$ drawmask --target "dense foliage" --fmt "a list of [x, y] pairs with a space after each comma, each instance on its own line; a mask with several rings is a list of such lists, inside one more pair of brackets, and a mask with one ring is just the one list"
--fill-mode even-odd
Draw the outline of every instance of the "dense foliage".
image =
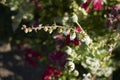
[[120, 67], [120, 60], [118, 56], [120, 55], [119, 49], [120, 45], [120, 0], [6, 0], [8, 1], [2, 0], [0, 6], [0, 12], [1, 12], [0, 25], [1, 29], [0, 30], [1, 41], [7, 41], [11, 43], [15, 47], [24, 51], [25, 53], [25, 59], [27, 64], [33, 68], [38, 67], [43, 68], [43, 72], [40, 80], [112, 80], [111, 76], [113, 71]]

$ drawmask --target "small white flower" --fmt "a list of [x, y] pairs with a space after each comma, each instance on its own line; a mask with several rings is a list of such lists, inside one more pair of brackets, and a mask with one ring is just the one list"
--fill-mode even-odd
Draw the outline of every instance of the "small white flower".
[[17, 7], [15, 6], [10, 8], [12, 12], [13, 11], [17, 10]]
[[79, 77], [79, 72], [76, 70], [74, 70], [73, 73], [73, 75], [77, 77], [78, 75]]
[[111, 46], [108, 51], [111, 52], [113, 51], [113, 48]]
[[71, 16], [70, 21], [73, 22], [78, 22], [78, 17], [75, 13]]
[[90, 77], [91, 79], [91, 74], [89, 73], [87, 74], [83, 74], [83, 77], [85, 77], [81, 80], [91, 80]]
[[25, 15], [24, 14], [23, 19], [27, 19], [29, 17]]
[[76, 33], [74, 32], [72, 33], [71, 31], [70, 36], [70, 40], [74, 40], [76, 37]]
[[28, 32], [32, 32], [32, 29], [30, 28], [28, 28]]
[[67, 49], [64, 51], [69, 55], [71, 55], [73, 51], [71, 47], [67, 46]]
[[70, 29], [66, 30], [64, 30], [62, 31], [65, 36], [69, 35], [70, 33]]
[[91, 42], [91, 40], [89, 36], [86, 37], [86, 42], [85, 42], [88, 46]]
[[14, 18], [15, 20], [15, 16], [11, 16], [12, 21]]
[[74, 70], [75, 69], [75, 65], [72, 61], [68, 61], [65, 65], [65, 66], [70, 72]]
[[92, 41], [89, 36], [87, 36], [81, 40], [83, 42], [87, 45], [89, 45]]
[[28, 29], [23, 30], [26, 32], [24, 33], [28, 33], [29, 32]]

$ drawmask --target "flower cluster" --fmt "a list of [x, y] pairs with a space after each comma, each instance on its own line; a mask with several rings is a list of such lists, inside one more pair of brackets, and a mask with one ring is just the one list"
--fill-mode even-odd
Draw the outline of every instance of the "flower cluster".
[[103, 4], [103, 0], [85, 0], [81, 6], [83, 8], [89, 13], [93, 7], [94, 10], [100, 10], [102, 8]]
[[60, 76], [61, 72], [62, 71], [58, 69], [54, 69], [54, 67], [52, 66], [48, 66], [43, 76], [43, 79], [41, 80], [55, 80], [56, 78], [56, 77]]
[[89, 69], [90, 69], [92, 74], [95, 74], [100, 67], [100, 61], [97, 59], [89, 57], [86, 57], [86, 62], [84, 64], [82, 61], [82, 65], [85, 67], [89, 67]]

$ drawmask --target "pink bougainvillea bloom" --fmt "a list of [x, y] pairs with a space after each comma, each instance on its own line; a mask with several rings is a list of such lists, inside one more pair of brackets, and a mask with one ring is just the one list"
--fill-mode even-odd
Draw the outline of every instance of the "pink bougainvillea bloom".
[[93, 2], [93, 6], [94, 10], [100, 10], [102, 8], [103, 4], [103, 0], [94, 0]]
[[48, 66], [43, 76], [43, 80], [51, 80], [51, 76], [53, 75], [54, 69], [52, 66]]
[[56, 77], [60, 76], [61, 72], [61, 70], [56, 70], [55, 69], [54, 74]]
[[75, 46], [76, 44], [76, 46], [79, 45], [79, 42], [76, 37], [73, 42]]
[[75, 30], [78, 32], [82, 32], [82, 29], [80, 27], [76, 27]]
[[94, 10], [100, 10], [103, 6], [103, 0], [87, 0], [86, 2], [81, 5], [81, 7], [85, 9], [88, 14], [90, 12], [92, 7], [93, 7]]
[[45, 75], [44, 73], [43, 78], [42, 80], [51, 80], [51, 76], [46, 74]]
[[52, 66], [48, 66], [47, 71], [46, 69], [47, 75], [52, 75], [53, 71], [54, 73], [54, 68]]
[[54, 80], [51, 78], [55, 77], [53, 78], [60, 76], [61, 72], [61, 70], [57, 69], [56, 68], [55, 70], [53, 66], [48, 66], [44, 74], [43, 75], [43, 80]]

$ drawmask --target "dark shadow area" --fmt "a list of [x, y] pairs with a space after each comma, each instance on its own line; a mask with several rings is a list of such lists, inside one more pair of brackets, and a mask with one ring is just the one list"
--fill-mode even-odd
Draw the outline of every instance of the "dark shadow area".
[[113, 72], [113, 79], [111, 80], [120, 80], [120, 68], [116, 70]]
[[9, 7], [5, 6], [4, 5], [0, 3], [0, 42], [3, 41], [8, 41], [9, 37], [13, 34], [12, 26], [12, 22], [11, 18], [12, 14]]
[[30, 67], [29, 66], [24, 60], [24, 52], [19, 50], [13, 50], [15, 51], [5, 52], [0, 53], [0, 80], [42, 80], [40, 76], [41, 74], [40, 66], [39, 68], [37, 67], [32, 68]]
[[116, 69], [113, 73], [113, 75], [112, 78], [113, 76], [112, 80], [120, 80], [120, 46], [119, 46], [113, 51], [113, 55], [112, 58], [114, 61], [113, 62], [115, 63], [113, 63], [116, 68]]

